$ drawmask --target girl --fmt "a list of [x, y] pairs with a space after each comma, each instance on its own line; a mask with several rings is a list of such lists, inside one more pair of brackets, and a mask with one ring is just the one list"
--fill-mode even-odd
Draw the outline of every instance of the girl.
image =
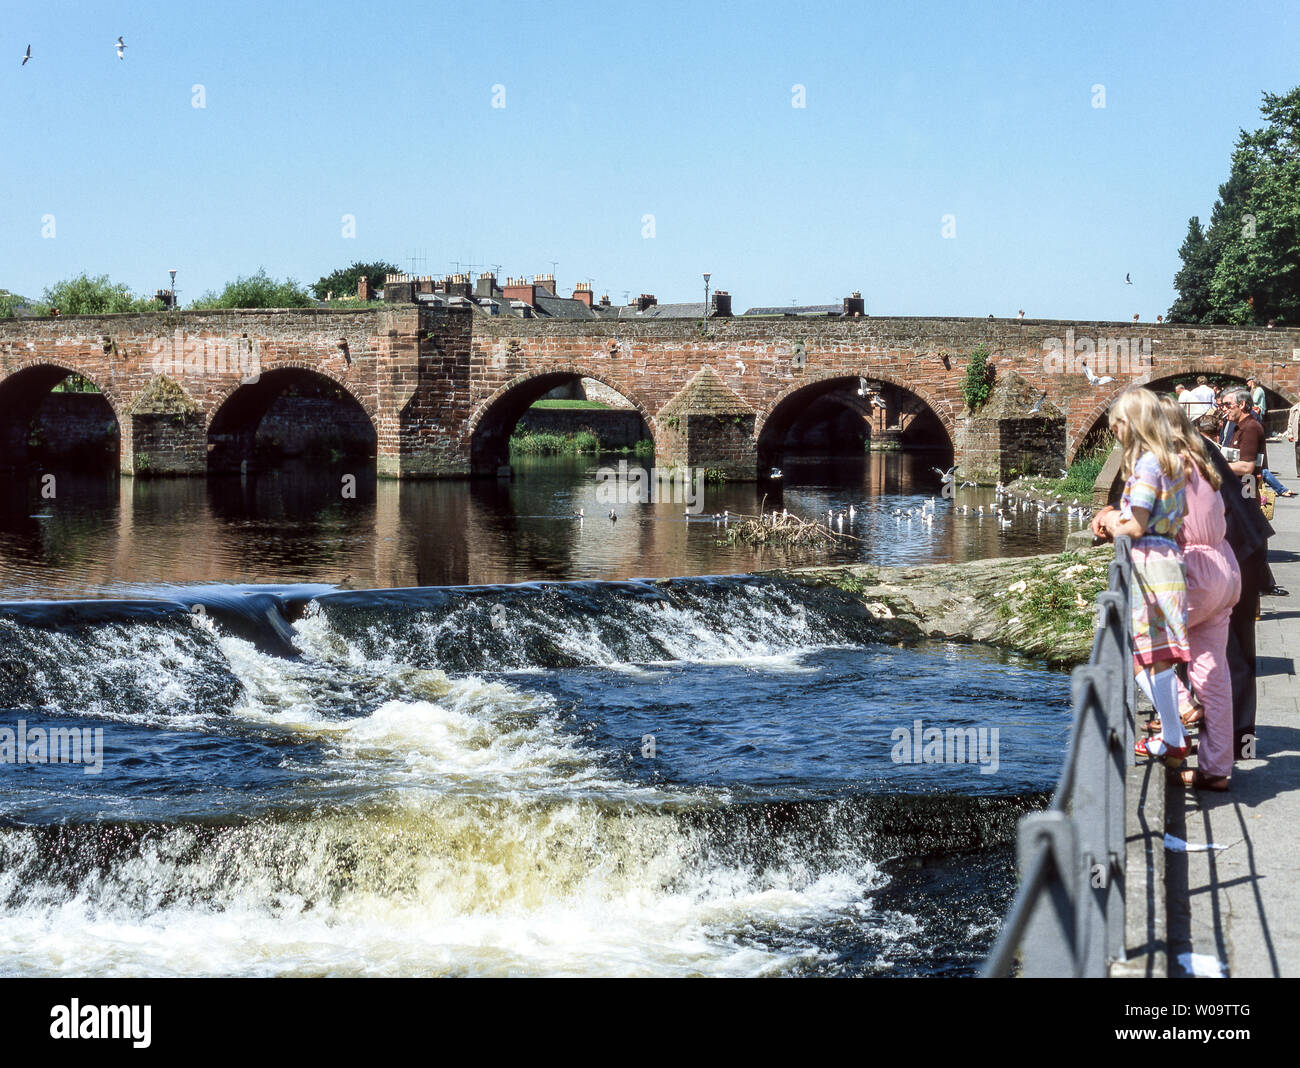
[[1186, 627], [1187, 605], [1184, 559], [1176, 540], [1186, 514], [1184, 463], [1173, 440], [1157, 394], [1142, 387], [1131, 387], [1120, 394], [1109, 411], [1109, 425], [1123, 449], [1122, 470], [1127, 480], [1119, 510], [1109, 506], [1095, 516], [1091, 525], [1095, 535], [1112, 538], [1122, 534], [1134, 538], [1132, 551], [1133, 573], [1131, 605], [1136, 679], [1157, 710], [1161, 725], [1159, 738], [1138, 740], [1134, 751], [1140, 756], [1154, 756], [1176, 766], [1186, 754], [1186, 737], [1178, 714], [1177, 663], [1190, 660]]

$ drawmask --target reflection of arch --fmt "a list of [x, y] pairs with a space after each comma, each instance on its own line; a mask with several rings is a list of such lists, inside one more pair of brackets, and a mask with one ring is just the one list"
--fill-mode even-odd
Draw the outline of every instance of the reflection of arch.
[[[119, 399], [113, 391], [105, 388], [75, 368], [29, 360], [0, 381], [0, 464], [17, 467], [32, 458], [30, 442], [33, 421], [55, 387], [71, 375], [78, 375], [96, 387], [100, 393], [67, 395], [86, 399], [74, 403], [87, 410], [73, 417], [76, 426], [94, 425], [95, 421], [102, 418], [106, 431], [110, 419], [117, 443], [111, 456], [107, 448], [108, 434], [97, 445], [88, 439], [83, 448], [87, 454], [102, 455], [104, 461], [116, 463], [116, 452], [120, 448], [122, 423]], [[68, 441], [52, 440], [41, 444], [56, 454], [77, 444], [74, 438]]]
[[558, 386], [584, 378], [590, 378], [615, 391], [634, 407], [653, 436], [657, 426], [650, 412], [635, 394], [619, 382], [591, 367], [577, 364], [563, 364], [541, 373], [520, 376], [503, 385], [477, 405], [466, 424], [465, 434], [469, 444], [471, 469], [475, 474], [492, 473], [509, 461], [509, 438], [520, 417], [539, 399]]
[[[826, 373], [810, 381], [805, 381], [784, 391], [757, 421], [755, 432], [760, 470], [780, 462], [785, 439], [802, 415], [820, 400], [832, 399], [858, 412], [855, 404], [859, 378], [887, 386], [894, 395], [908, 398], [916, 407], [915, 415], [923, 429], [928, 426], [941, 432], [946, 439], [941, 445], [952, 450], [956, 427], [943, 406], [922, 387], [902, 383], [891, 376], [865, 370], [860, 374]], [[848, 391], [849, 397], [841, 396], [842, 391]]]
[[285, 393], [294, 387], [308, 398], [332, 404], [332, 410], [313, 420], [310, 411], [301, 425], [304, 433], [298, 437], [313, 438], [321, 445], [348, 454], [374, 456], [378, 439], [373, 412], [348, 386], [329, 372], [303, 362], [282, 364], [228, 390], [215, 404], [208, 428], [208, 466], [211, 471], [236, 471], [252, 460], [260, 447], [264, 453], [269, 445], [265, 440], [259, 441], [258, 432], [264, 420]]

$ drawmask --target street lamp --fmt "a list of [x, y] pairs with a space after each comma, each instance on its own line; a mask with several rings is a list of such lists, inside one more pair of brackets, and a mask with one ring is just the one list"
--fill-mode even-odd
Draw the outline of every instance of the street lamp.
[[171, 295], [170, 310], [175, 310], [176, 299], [175, 286], [175, 278], [177, 273], [177, 269], [170, 269], [169, 273], [171, 281]]
[[707, 272], [702, 275], [705, 283], [705, 289], [704, 312], [703, 316], [706, 320], [709, 316], [709, 284], [711, 277], [711, 273]]

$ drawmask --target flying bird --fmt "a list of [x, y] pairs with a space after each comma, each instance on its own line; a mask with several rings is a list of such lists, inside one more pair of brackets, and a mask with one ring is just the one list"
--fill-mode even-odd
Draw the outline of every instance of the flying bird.
[[735, 361], [735, 365], [738, 370], [738, 373], [743, 376], [746, 371], [746, 365], [740, 360]]
[[1029, 411], [1029, 414], [1036, 414], [1041, 408], [1047, 396], [1047, 391], [1044, 391], [1033, 406]]
[[120, 35], [115, 46], [117, 55], [120, 60], [124, 60], [124, 52], [127, 46], [126, 46], [122, 35]]
[[26, 51], [21, 63], [20, 66], [25, 66], [31, 57], [31, 48], [30, 44], [26, 47]]
[[1105, 376], [1099, 377], [1084, 363], [1082, 367], [1084, 373], [1091, 386], [1098, 386], [1107, 384], [1114, 381], [1113, 376]]
[[1130, 273], [1126, 273], [1125, 284], [1132, 284], [1131, 280]]

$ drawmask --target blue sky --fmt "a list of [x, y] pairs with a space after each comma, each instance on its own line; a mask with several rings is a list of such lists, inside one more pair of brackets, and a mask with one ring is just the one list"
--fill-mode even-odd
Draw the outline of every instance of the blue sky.
[[[459, 264], [501, 265], [503, 275], [554, 270], [563, 293], [587, 278], [621, 304], [624, 293], [654, 292], [661, 301], [701, 299], [703, 270], [743, 307], [832, 302], [859, 288], [874, 315], [997, 315], [1148, 320], [1167, 310], [1188, 216], [1207, 218], [1239, 128], [1258, 126], [1261, 91], [1286, 92], [1300, 81], [1300, 18], [1293, 3], [549, 4], [411, 2], [407, 4], [176, 3], [9, 4], [0, 25], [0, 233], [0, 286], [31, 296], [83, 269], [151, 294], [176, 266], [182, 302], [259, 268], [307, 282], [355, 260], [386, 259], [438, 275]], [[955, 215], [955, 238], [942, 236], [944, 215]], [[124, 62], [112, 50], [119, 33], [129, 45]], [[344, 215], [355, 216], [355, 238], [343, 237]], [[794, 85], [803, 85], [806, 107], [793, 108]], [[1104, 85], [1105, 108], [1094, 107], [1093, 85]], [[494, 86], [504, 86], [505, 107], [492, 107]]]

